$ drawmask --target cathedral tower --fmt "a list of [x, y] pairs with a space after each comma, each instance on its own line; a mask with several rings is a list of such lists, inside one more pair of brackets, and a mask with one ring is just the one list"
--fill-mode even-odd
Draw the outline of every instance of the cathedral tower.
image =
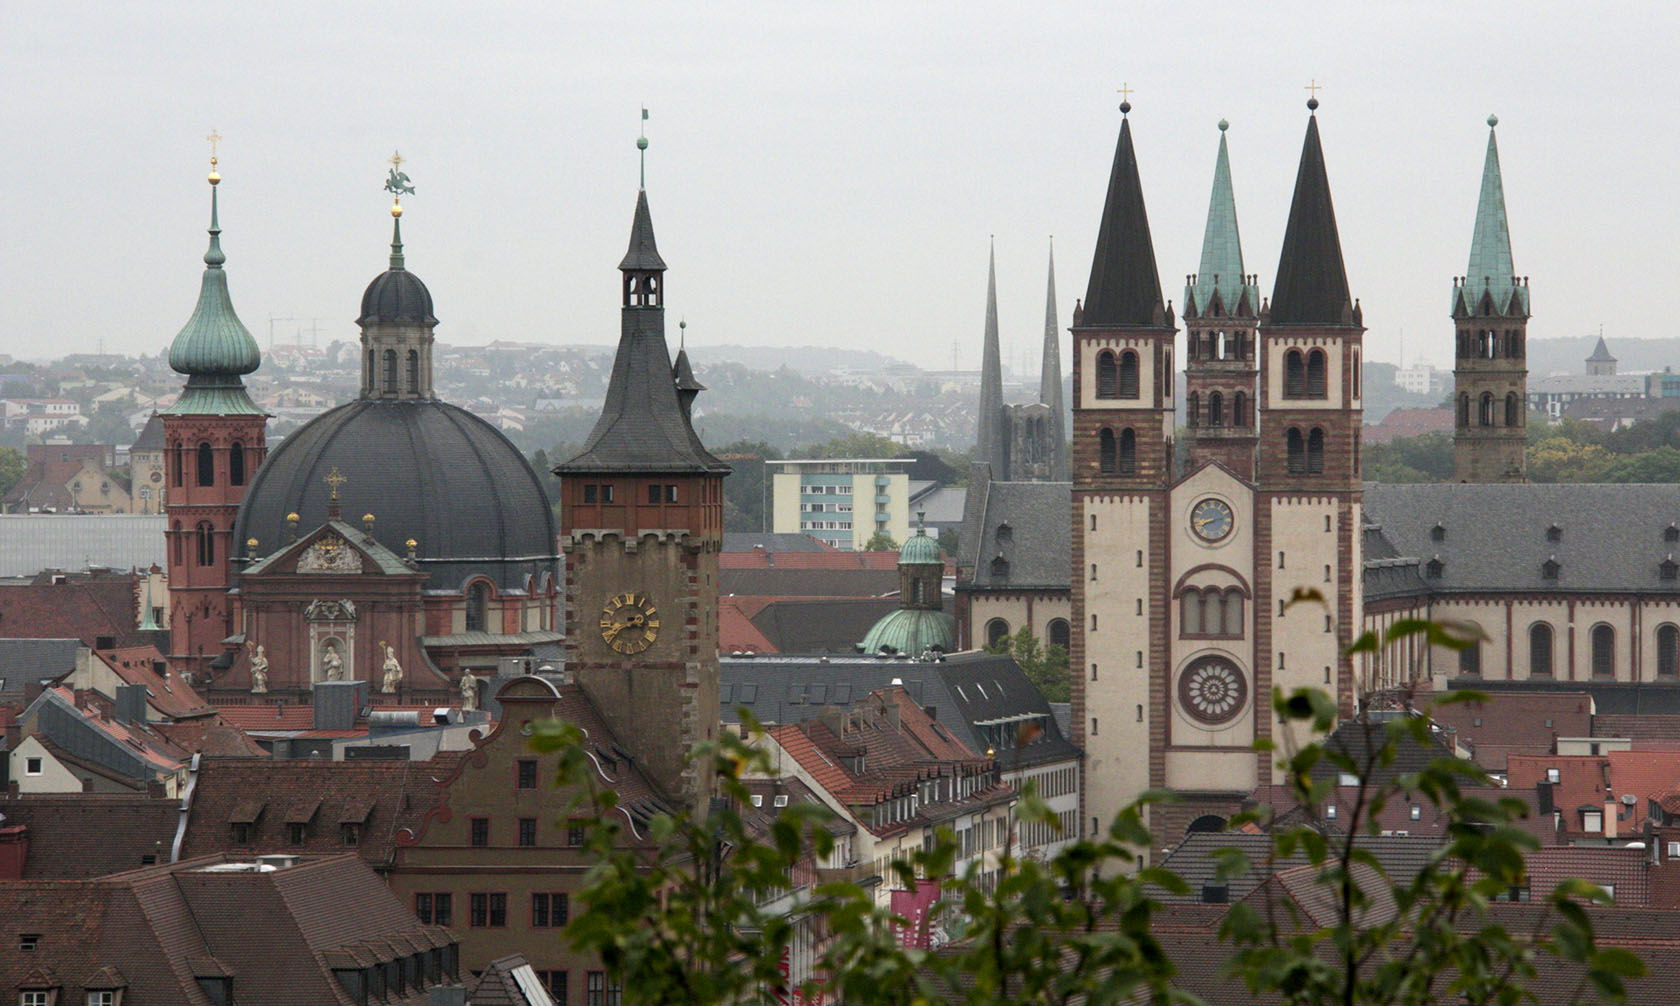
[[722, 542], [722, 481], [731, 469], [708, 452], [692, 428], [689, 409], [699, 389], [683, 355], [673, 366], [664, 334], [664, 263], [657, 250], [645, 188], [638, 193], [629, 248], [619, 267], [622, 275], [621, 334], [603, 410], [581, 453], [554, 469], [562, 480], [562, 547], [566, 561], [566, 642], [569, 668], [620, 737], [660, 739], [647, 747], [642, 767], [671, 797], [702, 814], [713, 791], [709, 767], [685, 762], [691, 745], [714, 737], [719, 724], [718, 611], [718, 555]]
[[1167, 608], [1156, 600], [1166, 594], [1166, 520], [1172, 471], [1174, 323], [1162, 296], [1129, 120], [1122, 119], [1086, 295], [1073, 318], [1074, 418], [1072, 465], [1072, 697], [1075, 741], [1088, 751], [1086, 815], [1103, 824], [1123, 804], [1162, 779], [1164, 771], [1164, 678], [1157, 672], [1167, 661]]
[[248, 395], [241, 378], [257, 369], [261, 361], [258, 345], [236, 314], [229, 295], [220, 238], [216, 158], [212, 156], [210, 237], [197, 307], [170, 347], [169, 365], [188, 379], [178, 400], [161, 414], [165, 446], [167, 537], [171, 639], [169, 660], [173, 671], [206, 677], [212, 661], [224, 652], [222, 641], [236, 631], [230, 595], [235, 520], [248, 483], [266, 458], [266, 416]]
[[1515, 276], [1496, 138], [1497, 116], [1488, 116], [1490, 128], [1467, 273], [1454, 282], [1452, 313], [1456, 328], [1454, 478], [1461, 483], [1526, 482], [1526, 326], [1530, 314], [1527, 278]]
[[1198, 274], [1187, 277], [1182, 310], [1187, 332], [1186, 368], [1188, 456], [1192, 465], [1216, 459], [1244, 479], [1253, 480], [1257, 437], [1255, 395], [1257, 376], [1256, 328], [1260, 301], [1255, 277], [1245, 272], [1237, 221], [1226, 140], [1227, 121], [1221, 120], [1218, 152]]
[[[1352, 663], [1342, 654], [1359, 628], [1361, 489], [1360, 474], [1362, 311], [1350, 293], [1315, 114], [1309, 118], [1272, 299], [1261, 312], [1261, 439], [1258, 452], [1256, 567], [1255, 595], [1258, 708], [1268, 709], [1271, 692], [1309, 686], [1328, 691], [1347, 712], [1353, 704]], [[1326, 605], [1286, 604], [1298, 587], [1322, 593]], [[1271, 716], [1258, 716], [1259, 736], [1269, 736]], [[1271, 764], [1262, 759], [1262, 781], [1268, 781]]]

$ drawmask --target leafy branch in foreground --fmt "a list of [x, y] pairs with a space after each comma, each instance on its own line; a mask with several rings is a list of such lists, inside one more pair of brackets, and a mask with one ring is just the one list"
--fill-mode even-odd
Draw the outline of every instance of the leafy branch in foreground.
[[[719, 798], [703, 821], [679, 814], [655, 816], [642, 835], [632, 835], [578, 728], [558, 721], [533, 725], [532, 746], [560, 754], [559, 782], [573, 794], [570, 818], [591, 818], [584, 845], [594, 862], [566, 937], [578, 951], [598, 955], [629, 1003], [648, 1004], [786, 1003], [793, 994], [845, 1003], [1193, 1003], [1210, 990], [1176, 971], [1174, 901], [1189, 900], [1184, 880], [1147, 860], [1149, 809], [1169, 795], [1151, 793], [1121, 811], [1104, 834], [1071, 841], [1048, 863], [1017, 854], [1013, 844], [957, 873], [959, 847], [949, 828], [930, 828], [923, 846], [871, 886], [836, 868], [832, 810], [800, 801], [772, 814], [751, 805], [751, 782], [773, 774], [757, 725], [743, 709], [742, 736], [729, 733], [693, 754], [714, 769]], [[1527, 880], [1523, 856], [1537, 844], [1518, 824], [1523, 803], [1487, 793], [1481, 769], [1449, 754], [1432, 757], [1417, 772], [1392, 772], [1403, 746], [1432, 744], [1429, 719], [1409, 714], [1332, 733], [1339, 714], [1333, 698], [1314, 689], [1273, 696], [1273, 711], [1286, 726], [1274, 754], [1290, 800], [1301, 812], [1285, 821], [1262, 807], [1231, 822], [1271, 830], [1267, 861], [1252, 865], [1234, 848], [1219, 853], [1218, 878], [1256, 874], [1258, 888], [1226, 911], [1215, 938], [1226, 981], [1211, 999], [1306, 1004], [1516, 1003], [1533, 1000], [1541, 975], [1569, 974], [1571, 1002], [1622, 1002], [1625, 979], [1644, 973], [1639, 960], [1623, 949], [1597, 947], [1584, 902], [1607, 902], [1603, 890], [1580, 882], [1563, 883], [1537, 912], [1508, 916], [1489, 907]], [[1447, 818], [1445, 840], [1415, 875], [1391, 877], [1370, 847], [1384, 807], [1401, 796], [1435, 805]], [[926, 950], [903, 938], [913, 921], [891, 913], [879, 891], [931, 883], [941, 890], [927, 922], [952, 937], [946, 945]], [[1468, 645], [1450, 626], [1415, 619], [1360, 638], [1349, 653], [1372, 652], [1410, 634], [1442, 647]], [[1028, 783], [1018, 795], [1014, 819], [1056, 827], [1059, 820]], [[1316, 812], [1344, 778], [1353, 777], [1350, 812], [1329, 823]], [[1313, 916], [1279, 892], [1283, 883], [1305, 884], [1329, 910]], [[795, 945], [811, 947], [811, 961], [789, 988], [784, 955]], [[1442, 701], [1480, 699], [1466, 692]]]

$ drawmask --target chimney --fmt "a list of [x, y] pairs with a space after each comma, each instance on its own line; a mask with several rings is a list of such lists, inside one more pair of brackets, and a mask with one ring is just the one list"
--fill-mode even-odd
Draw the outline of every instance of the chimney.
[[0, 814], [0, 881], [23, 879], [29, 844], [28, 827], [25, 825], [5, 826], [3, 816]]
[[467, 1001], [465, 987], [461, 985], [450, 985], [448, 986], [435, 986], [428, 991], [428, 1006], [466, 1006]]
[[320, 681], [313, 684], [313, 728], [319, 730], [349, 730], [353, 728], [362, 704], [362, 693], [366, 682], [358, 681]]
[[117, 685], [114, 710], [114, 718], [116, 722], [126, 724], [144, 724], [147, 719], [148, 693], [147, 686], [140, 684]]

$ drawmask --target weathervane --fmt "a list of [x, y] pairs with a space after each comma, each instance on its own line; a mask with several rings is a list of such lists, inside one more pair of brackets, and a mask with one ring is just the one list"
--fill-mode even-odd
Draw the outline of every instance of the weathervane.
[[399, 204], [402, 194], [415, 194], [415, 189], [410, 183], [410, 176], [399, 169], [404, 160], [398, 152], [394, 152], [389, 162], [392, 166], [385, 184], [384, 189], [393, 195], [393, 205]]
[[636, 142], [640, 159], [640, 187], [645, 189], [645, 152], [648, 146], [648, 141], [645, 134], [645, 124], [650, 116], [647, 106], [641, 106], [641, 118], [642, 124], [640, 134]]

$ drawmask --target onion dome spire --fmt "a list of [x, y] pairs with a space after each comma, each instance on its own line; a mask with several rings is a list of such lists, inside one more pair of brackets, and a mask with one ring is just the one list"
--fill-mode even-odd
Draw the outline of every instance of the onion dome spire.
[[181, 396], [165, 413], [204, 415], [262, 414], [243, 387], [242, 376], [258, 369], [262, 359], [257, 343], [238, 317], [231, 302], [224, 265], [227, 258], [220, 245], [219, 204], [218, 194], [221, 178], [213, 145], [221, 139], [212, 131], [211, 170], [207, 178], [212, 193], [208, 248], [203, 257], [205, 265], [198, 302], [192, 315], [170, 346], [169, 361], [171, 368], [189, 378]]
[[[1357, 313], [1350, 294], [1315, 113], [1310, 114], [1270, 307], [1270, 324], [1324, 326], [1358, 325]], [[1314, 97], [1308, 100], [1309, 111], [1316, 111], [1319, 101]]]

